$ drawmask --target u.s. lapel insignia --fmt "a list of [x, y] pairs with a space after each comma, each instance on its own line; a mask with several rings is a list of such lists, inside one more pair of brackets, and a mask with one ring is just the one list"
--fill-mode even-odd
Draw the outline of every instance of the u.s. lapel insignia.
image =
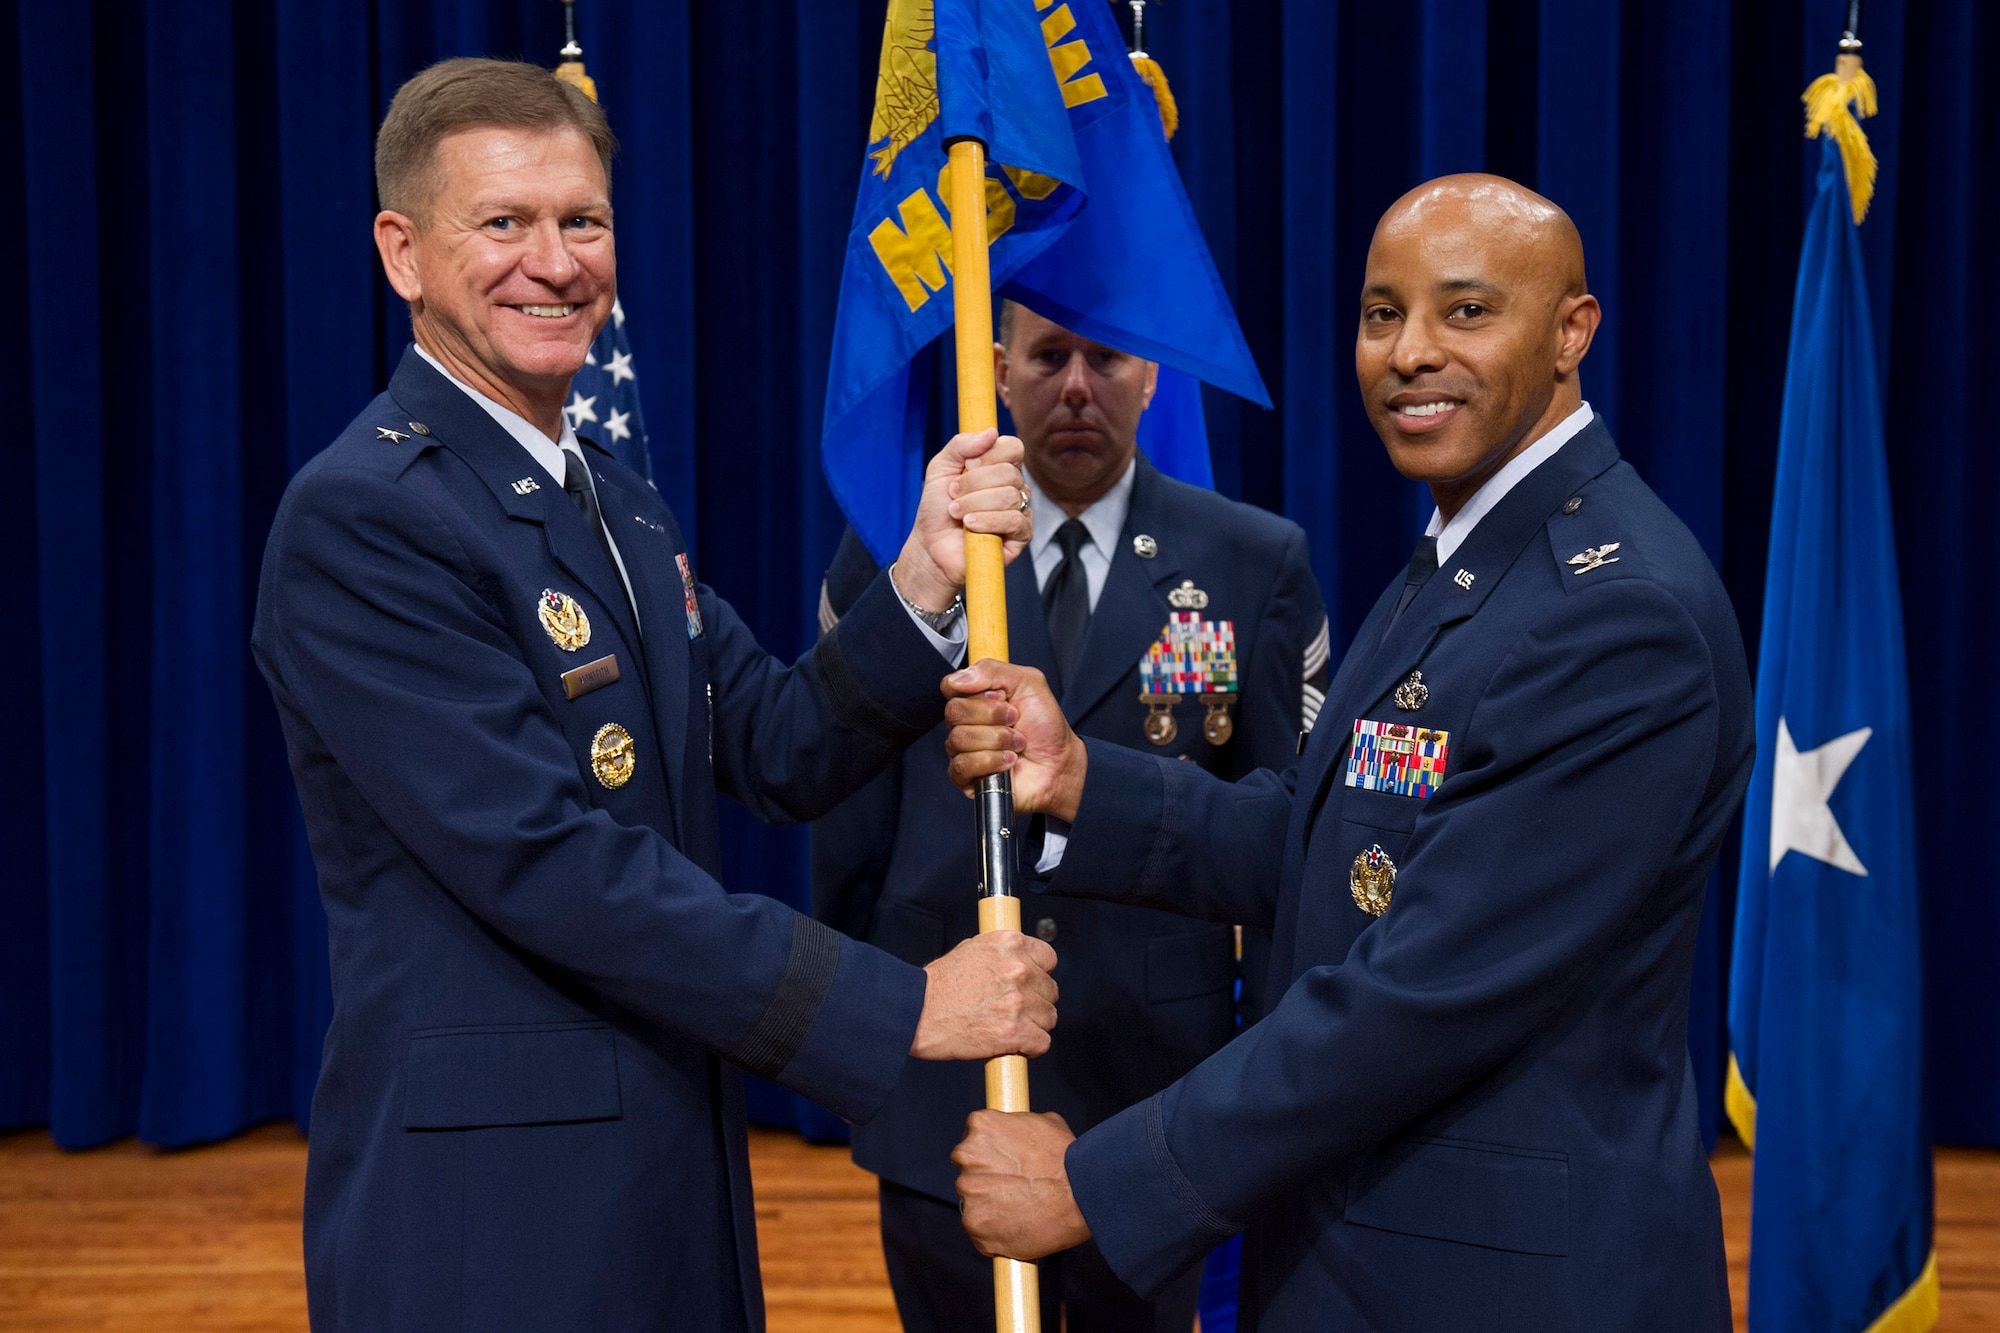
[[405, 441], [409, 436], [402, 432], [386, 427], [377, 427], [377, 441], [384, 440], [399, 444]]
[[1443, 781], [1448, 762], [1449, 732], [1407, 724], [1355, 719], [1344, 783], [1348, 787], [1427, 799]]
[[692, 640], [700, 637], [703, 632], [703, 624], [690, 563], [685, 552], [675, 554], [676, 563], [684, 586], [684, 603], [688, 638]]
[[1404, 711], [1417, 711], [1424, 707], [1430, 695], [1428, 687], [1423, 683], [1421, 670], [1414, 670], [1407, 679], [1396, 688], [1393, 695], [1393, 700], [1397, 708]]
[[1156, 539], [1146, 534], [1138, 534], [1133, 538], [1132, 545], [1135, 554], [1140, 558], [1150, 560], [1156, 557], [1158, 552], [1158, 545]]
[[586, 614], [577, 602], [568, 594], [545, 589], [538, 602], [537, 609], [542, 626], [559, 649], [570, 652], [578, 651], [590, 642], [591, 628]]
[[631, 779], [635, 766], [635, 751], [631, 736], [622, 726], [609, 722], [595, 733], [591, 748], [591, 765], [594, 774], [605, 788], [614, 790], [622, 787]]
[[1179, 610], [1205, 610], [1209, 602], [1208, 593], [1195, 587], [1192, 580], [1183, 580], [1180, 586], [1170, 591], [1167, 598], [1170, 605]]
[[1566, 563], [1577, 567], [1573, 572], [1579, 575], [1586, 573], [1611, 563], [1617, 563], [1619, 559], [1611, 554], [1620, 549], [1621, 543], [1610, 543], [1603, 546], [1590, 548], [1569, 558]]
[[512, 490], [518, 495], [524, 496], [540, 490], [538, 482], [532, 477], [525, 477], [515, 481], [511, 485]]
[[1397, 868], [1387, 853], [1377, 843], [1357, 854], [1351, 865], [1350, 886], [1353, 899], [1359, 908], [1373, 917], [1380, 917], [1390, 905]]
[[[1139, 664], [1142, 689], [1140, 699], [1149, 711], [1143, 729], [1148, 740], [1157, 746], [1169, 745], [1179, 733], [1171, 710], [1180, 697], [1192, 696], [1204, 703], [1203, 737], [1213, 746], [1225, 745], [1234, 733], [1229, 710], [1240, 691], [1232, 621], [1204, 621], [1198, 610], [1171, 612], [1168, 623]], [[1169, 595], [1171, 601], [1175, 595], [1192, 592], [1206, 605], [1207, 595], [1192, 587], [1191, 580]]]

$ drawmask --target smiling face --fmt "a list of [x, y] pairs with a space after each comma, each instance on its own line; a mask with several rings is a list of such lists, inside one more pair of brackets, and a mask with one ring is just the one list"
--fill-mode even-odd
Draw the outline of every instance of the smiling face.
[[392, 286], [409, 303], [416, 341], [463, 382], [542, 427], [553, 439], [559, 434], [561, 404], [615, 298], [615, 260], [607, 182], [601, 160], [588, 139], [578, 131], [480, 127], [449, 134], [438, 142], [432, 176], [437, 186], [424, 225], [403, 213], [385, 211], [375, 219], [376, 241]]
[[1073, 516], [1103, 496], [1120, 479], [1136, 453], [1136, 429], [1158, 383], [1156, 364], [1084, 338], [1021, 306], [1010, 312], [1006, 341], [995, 345], [996, 389], [1011, 413], [1026, 453], [1027, 469], [1035, 485]]
[[1356, 346], [1356, 374], [1369, 415], [1399, 473], [1427, 483], [1447, 520], [1493, 473], [1582, 404], [1577, 370], [1599, 322], [1598, 303], [1584, 291], [1581, 243], [1571, 222], [1555, 205], [1500, 177], [1466, 176], [1433, 181], [1397, 202], [1378, 225], [1367, 261]]

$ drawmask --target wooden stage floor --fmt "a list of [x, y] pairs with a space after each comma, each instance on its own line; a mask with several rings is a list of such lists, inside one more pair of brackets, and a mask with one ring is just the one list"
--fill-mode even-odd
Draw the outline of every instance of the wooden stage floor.
[[[178, 1333], [182, 1330], [255, 1333], [306, 1329], [298, 1248], [305, 1145], [290, 1126], [269, 1126], [229, 1142], [197, 1150], [164, 1154], [129, 1142], [82, 1154], [61, 1154], [40, 1130], [0, 1136], [0, 1328], [12, 1333]], [[770, 1333], [893, 1333], [897, 1327], [876, 1232], [873, 1179], [850, 1165], [844, 1150], [809, 1147], [788, 1134], [754, 1130], [751, 1145]], [[2000, 1330], [2000, 1152], [1943, 1148], [1937, 1158], [1938, 1234], [1943, 1291], [1941, 1330]], [[1714, 1161], [1722, 1196], [1738, 1328], [1743, 1328], [1744, 1239], [1748, 1213], [1749, 1158], [1731, 1141]]]

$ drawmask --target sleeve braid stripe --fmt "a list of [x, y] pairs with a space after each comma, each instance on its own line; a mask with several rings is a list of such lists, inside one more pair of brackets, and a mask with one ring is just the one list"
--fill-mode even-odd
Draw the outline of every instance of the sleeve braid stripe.
[[733, 1050], [724, 1057], [750, 1073], [774, 1079], [797, 1054], [833, 985], [843, 938], [831, 928], [806, 916], [794, 918], [794, 932], [786, 970], [763, 1014]]
[[1303, 687], [1302, 716], [1304, 730], [1309, 731], [1313, 729], [1324, 702], [1324, 692], [1309, 684]]

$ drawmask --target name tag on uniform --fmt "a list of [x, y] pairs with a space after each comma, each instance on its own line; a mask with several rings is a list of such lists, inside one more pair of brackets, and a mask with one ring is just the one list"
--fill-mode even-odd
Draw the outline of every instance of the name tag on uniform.
[[611, 654], [563, 673], [561, 678], [566, 697], [571, 700], [620, 680], [620, 670], [615, 654]]
[[1443, 780], [1448, 756], [1449, 732], [1403, 724], [1356, 719], [1345, 777], [1346, 786], [1424, 799], [1431, 795]]

